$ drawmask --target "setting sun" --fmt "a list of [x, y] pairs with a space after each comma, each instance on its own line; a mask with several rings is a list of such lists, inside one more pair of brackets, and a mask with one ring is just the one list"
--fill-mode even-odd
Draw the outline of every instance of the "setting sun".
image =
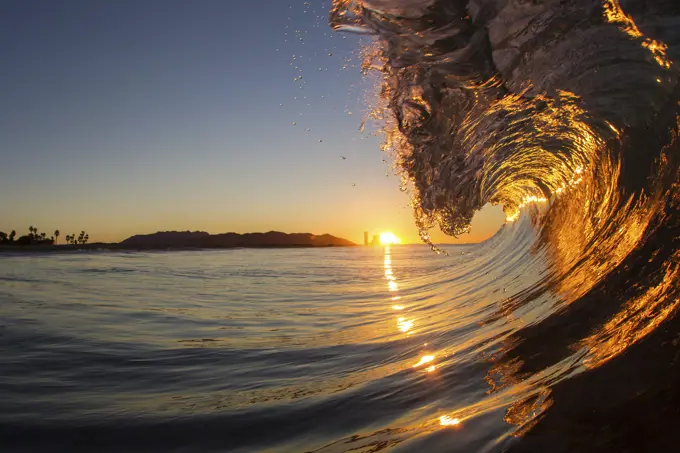
[[389, 245], [396, 244], [400, 243], [400, 242], [399, 238], [392, 233], [390, 232], [385, 232], [380, 234], [380, 243], [383, 245]]

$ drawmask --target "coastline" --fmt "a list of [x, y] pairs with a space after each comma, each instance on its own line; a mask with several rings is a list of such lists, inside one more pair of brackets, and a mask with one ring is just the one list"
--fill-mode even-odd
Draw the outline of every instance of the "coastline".
[[237, 249], [280, 249], [321, 248], [335, 248], [356, 247], [359, 245], [338, 245], [334, 244], [322, 245], [294, 244], [288, 244], [278, 245], [274, 244], [266, 245], [256, 245], [189, 247], [131, 247], [118, 244], [98, 243], [84, 244], [72, 245], [68, 244], [60, 245], [10, 246], [0, 245], [0, 254], [9, 253], [63, 253], [83, 251], [122, 251], [133, 252], [156, 251], [193, 251], [214, 250]]
[[308, 233], [294, 233], [290, 234], [273, 231], [265, 233], [251, 233], [239, 234], [235, 233], [211, 234], [204, 232], [189, 232], [166, 231], [149, 234], [141, 234], [130, 237], [120, 242], [108, 243], [101, 242], [87, 243], [87, 240], [55, 245], [52, 240], [37, 242], [30, 241], [0, 244], [0, 253], [22, 253], [26, 252], [41, 253], [67, 252], [78, 251], [143, 251], [150, 250], [161, 251], [184, 250], [226, 249], [243, 248], [303, 248], [326, 247], [339, 247], [356, 246], [353, 242], [327, 234], [319, 235]]

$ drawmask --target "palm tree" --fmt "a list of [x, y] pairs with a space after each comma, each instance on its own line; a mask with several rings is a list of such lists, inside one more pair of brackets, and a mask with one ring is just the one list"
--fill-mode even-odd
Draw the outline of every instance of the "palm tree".
[[87, 234], [86, 233], [83, 240], [83, 244], [86, 244], [87, 243], [89, 239], [89, 235]]
[[10, 233], [9, 238], [9, 242], [12, 243], [13, 243], [16, 235], [16, 231], [14, 230], [13, 229]]
[[[33, 238], [34, 231], [34, 227], [32, 225], [30, 226], [29, 227], [29, 237], [32, 238]], [[37, 232], [37, 229], [36, 230]]]
[[55, 245], [58, 244], [58, 237], [60, 236], [60, 232], [59, 230], [55, 230], [54, 234], [55, 240]]

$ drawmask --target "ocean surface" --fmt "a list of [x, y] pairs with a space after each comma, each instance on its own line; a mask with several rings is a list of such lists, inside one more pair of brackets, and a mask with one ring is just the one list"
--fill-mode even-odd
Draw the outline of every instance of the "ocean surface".
[[[545, 289], [553, 274], [547, 249], [531, 247], [537, 235], [529, 215], [505, 226], [492, 239], [477, 245], [442, 246], [438, 255], [425, 245], [307, 249], [240, 249], [219, 251], [18, 253], [0, 255], [0, 450], [10, 452], [110, 451], [115, 452], [374, 452], [386, 450], [402, 452], [500, 452], [523, 443], [522, 434], [559, 402], [550, 389], [621, 353], [636, 332], [627, 332], [613, 343], [603, 330], [592, 332], [589, 342], [572, 342], [573, 328], [563, 314], [566, 302], [559, 289]], [[544, 336], [522, 333], [556, 319], [560, 322]], [[562, 402], [569, 404], [584, 396], [578, 392]], [[557, 437], [549, 441], [556, 446], [565, 441]]]
[[505, 314], [502, 302], [511, 294], [546, 277], [543, 258], [522, 245], [513, 252], [497, 246], [506, 233], [519, 245], [528, 240], [516, 231], [506, 231], [482, 245], [444, 247], [450, 255], [436, 255], [426, 245], [308, 249], [196, 251], [143, 253], [93, 252], [0, 255], [0, 450], [5, 451], [226, 451], [377, 451], [397, 446], [402, 451], [451, 451], [498, 451], [515, 427], [504, 421], [504, 409], [517, 398], [513, 391], [489, 396], [488, 373], [511, 333], [548, 315], [556, 299], [548, 294], [532, 306]]
[[[516, 263], [520, 256], [496, 256], [490, 264], [484, 252], [492, 249], [492, 241], [486, 246], [451, 246], [449, 256], [436, 255], [426, 246], [137, 253], [94, 252], [0, 256], [0, 407], [0, 445], [3, 451], [345, 451], [361, 446], [413, 445], [450, 438], [462, 445], [492, 444], [509, 429], [501, 414], [472, 408], [485, 399], [487, 365], [482, 356], [490, 356], [523, 318], [537, 316], [530, 312], [515, 319], [502, 318], [481, 326], [499, 313], [493, 306], [520, 283], [541, 278], [541, 263], [528, 275]], [[459, 428], [443, 433], [438, 418], [463, 409], [471, 412]]]

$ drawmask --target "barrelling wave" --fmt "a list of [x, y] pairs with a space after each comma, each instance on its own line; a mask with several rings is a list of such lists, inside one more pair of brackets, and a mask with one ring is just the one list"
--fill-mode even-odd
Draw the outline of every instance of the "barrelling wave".
[[[528, 429], [555, 400], [551, 395], [556, 385], [570, 387], [579, 373], [586, 382], [600, 382], [622, 361], [639, 366], [641, 349], [674, 341], [679, 292], [678, 207], [680, 96], [678, 61], [680, 54], [680, 4], [672, 0], [629, 1], [621, 0], [335, 0], [330, 13], [330, 24], [335, 30], [373, 35], [373, 42], [364, 49], [364, 71], [380, 74], [379, 100], [371, 115], [383, 123], [384, 151], [389, 152], [410, 194], [422, 240], [431, 244], [429, 230], [436, 226], [453, 237], [468, 233], [473, 215], [488, 203], [502, 206], [507, 216], [506, 229], [522, 215], [532, 220], [524, 225], [537, 233], [530, 250], [547, 256], [550, 276], [524, 289], [504, 302], [503, 311], [508, 314], [550, 292], [560, 300], [556, 313], [515, 334], [489, 376], [494, 391], [514, 392], [516, 402], [508, 410], [506, 420]], [[666, 377], [655, 376], [663, 388], [677, 372], [665, 370]], [[567, 413], [564, 403], [552, 412], [551, 421]], [[503, 376], [504, 385], [497, 385], [495, 376]]]

